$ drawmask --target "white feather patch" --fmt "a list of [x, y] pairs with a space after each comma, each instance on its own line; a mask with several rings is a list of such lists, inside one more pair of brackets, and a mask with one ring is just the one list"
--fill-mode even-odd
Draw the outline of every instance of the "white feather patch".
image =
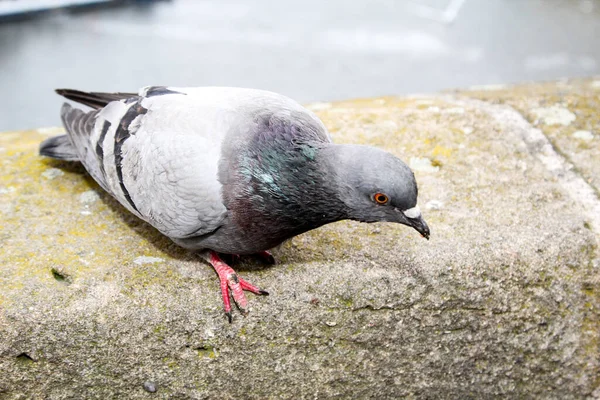
[[142, 120], [145, 114], [140, 114], [131, 122], [128, 128], [128, 130], [133, 136], [138, 131], [142, 122]]
[[151, 86], [147, 86], [140, 88], [140, 90], [138, 92], [138, 96], [143, 97], [145, 97], [147, 95], [147, 91], [153, 86], [149, 85]]
[[406, 217], [413, 219], [417, 218], [421, 216], [421, 212], [419, 207], [417, 206], [414, 207], [403, 211], [403, 212]]

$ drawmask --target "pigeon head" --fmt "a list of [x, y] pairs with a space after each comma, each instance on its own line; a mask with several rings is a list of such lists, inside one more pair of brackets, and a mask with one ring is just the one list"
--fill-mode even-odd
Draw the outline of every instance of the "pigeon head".
[[373, 147], [353, 145], [334, 145], [324, 152], [334, 176], [337, 185], [339, 198], [345, 205], [348, 218], [363, 222], [392, 222], [399, 223], [412, 227], [428, 240], [431, 231], [422, 217], [417, 202], [418, 190], [414, 174], [406, 164], [394, 155]]

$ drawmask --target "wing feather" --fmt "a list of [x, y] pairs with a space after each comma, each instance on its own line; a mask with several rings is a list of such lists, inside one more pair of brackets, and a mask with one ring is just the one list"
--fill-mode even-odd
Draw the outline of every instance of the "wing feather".
[[90, 141], [91, 135], [95, 127], [96, 121], [99, 111], [94, 111], [86, 112], [72, 107], [66, 103], [61, 107], [61, 119], [79, 159], [93, 178], [106, 191], [111, 192], [107, 184], [101, 162], [98, 159], [95, 149], [95, 144]]

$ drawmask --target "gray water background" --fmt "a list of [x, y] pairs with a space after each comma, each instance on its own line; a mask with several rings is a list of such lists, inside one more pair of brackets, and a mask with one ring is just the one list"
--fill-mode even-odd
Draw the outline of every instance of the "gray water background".
[[0, 22], [0, 131], [60, 125], [58, 113], [62, 101], [52, 90], [61, 87], [100, 91], [134, 91], [145, 85], [199, 86], [212, 85], [255, 87], [283, 93], [301, 102], [325, 101], [358, 97], [432, 92], [475, 85], [545, 80], [600, 75], [600, 2], [589, 0], [307, 0], [300, 1], [180, 0], [133, 4], [116, 7], [45, 13], [32, 18]]

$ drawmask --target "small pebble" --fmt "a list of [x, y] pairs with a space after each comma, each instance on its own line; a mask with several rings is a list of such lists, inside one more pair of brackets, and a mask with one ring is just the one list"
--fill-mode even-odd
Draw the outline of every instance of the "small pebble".
[[59, 169], [55, 168], [50, 168], [48, 169], [42, 173], [42, 176], [46, 178], [47, 179], [51, 180], [57, 177], [64, 175], [64, 172]]
[[435, 172], [439, 171], [439, 166], [433, 166], [431, 160], [428, 158], [411, 157], [410, 162], [410, 166], [413, 170], [427, 172]]
[[558, 105], [555, 105], [550, 107], [544, 107], [532, 109], [531, 112], [536, 115], [536, 118], [548, 126], [557, 125], [567, 126], [576, 120], [576, 115], [566, 108]]
[[320, 369], [320, 365], [317, 363], [313, 363], [315, 364], [311, 364], [308, 368], [310, 371], [315, 372], [319, 370]]
[[144, 390], [145, 390], [148, 392], [153, 393], [157, 391], [156, 383], [151, 381], [145, 381], [143, 385]]
[[432, 200], [428, 202], [427, 202], [425, 206], [426, 209], [429, 210], [439, 210], [443, 208], [444, 203], [438, 200]]
[[593, 136], [592, 132], [585, 130], [578, 130], [574, 132], [572, 136], [577, 139], [580, 139], [584, 141], [590, 141], [594, 138], [594, 134]]
[[335, 322], [330, 321], [326, 321], [325, 324], [330, 327], [333, 327], [337, 325], [337, 323]]
[[164, 259], [156, 257], [142, 256], [136, 258], [133, 262], [138, 265], [149, 264], [157, 263], [165, 261], [164, 260]]
[[10, 186], [8, 187], [0, 187], [0, 194], [6, 194], [15, 192], [15, 187]]
[[97, 192], [93, 190], [89, 190], [82, 193], [79, 198], [80, 202], [86, 204], [90, 204], [95, 202], [100, 198]]
[[204, 336], [207, 338], [211, 338], [215, 337], [215, 333], [213, 329], [209, 328], [206, 328], [204, 332]]

